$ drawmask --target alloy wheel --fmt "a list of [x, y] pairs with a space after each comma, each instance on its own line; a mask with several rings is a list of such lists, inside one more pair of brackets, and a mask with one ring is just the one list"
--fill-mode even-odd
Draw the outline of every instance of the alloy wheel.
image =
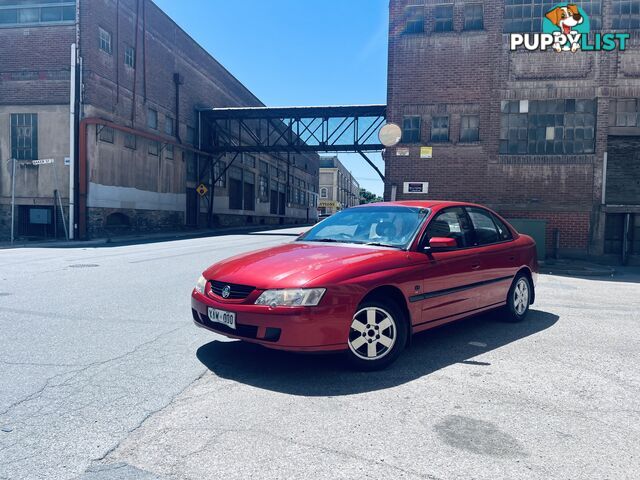
[[379, 360], [388, 354], [392, 349], [396, 341], [398, 333], [395, 321], [390, 313], [383, 309], [378, 307], [366, 307], [356, 312], [353, 318], [349, 335], [349, 349], [359, 358], [365, 360]]
[[515, 312], [519, 315], [523, 315], [527, 308], [529, 304], [529, 284], [525, 278], [520, 278], [515, 287], [513, 295], [513, 303]]

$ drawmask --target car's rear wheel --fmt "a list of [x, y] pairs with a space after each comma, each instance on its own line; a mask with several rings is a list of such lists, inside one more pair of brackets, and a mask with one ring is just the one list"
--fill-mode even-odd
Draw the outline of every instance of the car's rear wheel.
[[371, 300], [360, 304], [353, 317], [349, 332], [348, 344], [349, 348], [347, 353], [350, 363], [356, 368], [369, 371], [384, 368], [395, 360], [405, 347], [408, 335], [407, 320], [401, 310], [394, 303]]
[[533, 287], [527, 275], [520, 273], [515, 278], [508, 293], [507, 299], [505, 320], [509, 322], [519, 322], [525, 319], [528, 312], [531, 301], [533, 297]]

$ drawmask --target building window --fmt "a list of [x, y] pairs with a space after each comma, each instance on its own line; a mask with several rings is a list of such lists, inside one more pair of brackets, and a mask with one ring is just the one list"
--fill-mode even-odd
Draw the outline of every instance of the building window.
[[187, 181], [191, 181], [194, 182], [198, 180], [197, 163], [195, 156], [192, 152], [185, 152], [184, 157], [186, 161], [186, 177]]
[[33, 160], [38, 159], [37, 114], [11, 114], [11, 154], [13, 159], [20, 160]]
[[[541, 32], [546, 13], [556, 6], [558, 2], [554, 0], [506, 0], [505, 4], [504, 25], [504, 32], [510, 33], [515, 32]], [[581, 1], [569, 2], [579, 6], [589, 18], [590, 24], [590, 30], [600, 30], [602, 26], [601, 14], [602, 8], [602, 0], [585, 0]], [[639, 0], [630, 0], [636, 2]]]
[[596, 115], [596, 101], [589, 99], [559, 99], [561, 100], [511, 101], [503, 101], [501, 107], [500, 154], [585, 154], [594, 152], [595, 121]]
[[99, 28], [99, 48], [108, 54], [112, 54], [112, 34], [100, 27]]
[[174, 122], [173, 118], [167, 116], [165, 119], [165, 133], [168, 135], [173, 136], [174, 134]]
[[251, 168], [255, 168], [256, 164], [256, 160], [254, 156], [252, 155], [247, 154], [243, 154], [242, 163], [246, 165]]
[[153, 141], [149, 141], [148, 146], [148, 153], [153, 156], [158, 156], [159, 154], [159, 146], [158, 142]]
[[267, 176], [261, 175], [259, 177], [259, 195], [261, 202], [265, 202], [269, 200], [269, 179]]
[[186, 142], [194, 146], [196, 137], [195, 132], [195, 128], [188, 126], [186, 128]]
[[28, 2], [13, 0], [0, 1], [0, 26], [29, 25], [47, 23], [73, 23], [75, 20], [75, 2], [66, 0], [41, 0]]
[[173, 160], [174, 158], [174, 145], [172, 144], [166, 144], [165, 147], [164, 152], [165, 150], [165, 158], [169, 160]]
[[475, 142], [479, 141], [479, 116], [475, 115], [466, 115], [461, 117], [460, 142]]
[[101, 141], [109, 143], [114, 143], [114, 129], [110, 127], [104, 126], [100, 129], [100, 132], [99, 137]]
[[420, 142], [421, 134], [420, 135], [421, 125], [421, 117], [417, 116], [405, 116], [403, 119], [402, 142], [405, 143], [416, 143]]
[[214, 180], [219, 179], [215, 182], [215, 186], [223, 188], [227, 187], [226, 186], [226, 174], [225, 170], [227, 166], [226, 161], [218, 160], [214, 165]]
[[432, 142], [449, 142], [449, 117], [445, 116], [439, 117], [432, 117], [431, 138]]
[[613, 29], [636, 29], [640, 28], [640, 0], [613, 0], [613, 16], [612, 25]]
[[320, 197], [323, 198], [328, 198], [328, 189], [323, 187], [323, 188], [320, 189]]
[[147, 126], [150, 128], [157, 130], [158, 128], [158, 113], [156, 110], [149, 108], [147, 114]]
[[446, 5], [436, 5], [434, 9], [434, 32], [447, 32], [453, 30], [453, 6], [451, 3]]
[[125, 132], [124, 141], [124, 146], [127, 148], [134, 150], [136, 149], [136, 136], [132, 134], [126, 133]]
[[134, 48], [129, 46], [125, 46], [124, 57], [124, 61], [125, 65], [131, 68], [134, 68], [135, 62], [135, 50]]
[[415, 34], [424, 32], [424, 5], [414, 5], [406, 7], [406, 21], [404, 33], [409, 34]]
[[229, 175], [229, 209], [242, 210], [243, 208], [243, 172], [241, 168], [235, 166], [231, 166], [228, 171]]
[[483, 4], [464, 4], [464, 30], [483, 30]]
[[615, 118], [615, 125], [623, 127], [635, 127], [639, 125], [638, 118], [638, 103], [636, 99], [616, 99]]

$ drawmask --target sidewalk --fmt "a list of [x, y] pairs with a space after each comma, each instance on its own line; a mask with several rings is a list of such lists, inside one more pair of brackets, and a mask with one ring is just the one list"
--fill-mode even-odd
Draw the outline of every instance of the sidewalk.
[[548, 259], [540, 263], [540, 273], [557, 275], [599, 277], [613, 277], [616, 273], [616, 269], [612, 266], [602, 265], [582, 260], [556, 259]]
[[224, 235], [239, 234], [295, 228], [300, 228], [300, 232], [305, 231], [311, 224], [285, 224], [283, 225], [260, 225], [237, 227], [220, 227], [212, 229], [205, 229], [143, 234], [121, 235], [111, 237], [86, 240], [77, 240], [69, 241], [57, 239], [53, 240], [32, 241], [18, 240], [13, 243], [9, 242], [0, 242], [0, 249], [23, 248], [70, 248], [93, 247], [149, 243], [196, 238], [212, 237]]

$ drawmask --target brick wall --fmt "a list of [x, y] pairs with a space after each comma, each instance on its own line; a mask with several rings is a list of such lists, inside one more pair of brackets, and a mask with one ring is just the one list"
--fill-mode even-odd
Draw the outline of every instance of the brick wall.
[[40, 26], [25, 28], [0, 28], [0, 104], [13, 105], [69, 104], [70, 45], [75, 42], [75, 28], [72, 24], [58, 26]]
[[552, 212], [518, 211], [500, 210], [499, 214], [506, 218], [519, 218], [537, 220], [547, 220], [546, 228], [545, 243], [548, 254], [552, 253], [554, 246], [554, 234], [555, 230], [560, 230], [560, 249], [583, 250], [587, 248], [589, 239], [590, 212]]
[[[504, 1], [484, 0], [484, 31], [464, 31], [464, 2], [454, 1], [454, 32], [433, 33], [433, 10], [440, 0], [424, 1], [425, 33], [403, 35], [406, 6], [421, 3], [408, 0], [390, 0], [390, 12], [388, 87], [388, 118], [401, 126], [403, 115], [418, 115], [422, 118], [421, 144], [399, 146], [409, 148], [410, 156], [397, 156], [395, 148], [386, 149], [385, 156], [386, 167], [385, 198], [389, 199], [392, 185], [397, 185], [397, 199], [450, 199], [482, 202], [501, 211], [516, 210], [520, 218], [547, 218], [549, 229], [560, 228], [562, 238], [572, 247], [601, 253], [603, 235], [600, 212], [603, 155], [607, 148], [610, 98], [640, 98], [640, 77], [639, 32], [632, 32], [626, 52], [571, 53], [508, 51], [508, 35], [503, 34]], [[597, 99], [595, 151], [591, 154], [571, 155], [499, 155], [501, 101], [509, 100], [567, 99]], [[464, 144], [459, 141], [461, 116], [466, 114], [479, 114], [479, 142]], [[431, 143], [430, 138], [432, 117], [449, 115], [449, 143]], [[429, 195], [407, 195], [402, 193], [403, 181], [429, 181]], [[611, 0], [603, 0], [605, 31], [611, 27]], [[420, 159], [420, 145], [433, 146], [433, 159]], [[584, 212], [577, 224], [558, 220], [559, 216], [571, 217], [575, 211]]]

